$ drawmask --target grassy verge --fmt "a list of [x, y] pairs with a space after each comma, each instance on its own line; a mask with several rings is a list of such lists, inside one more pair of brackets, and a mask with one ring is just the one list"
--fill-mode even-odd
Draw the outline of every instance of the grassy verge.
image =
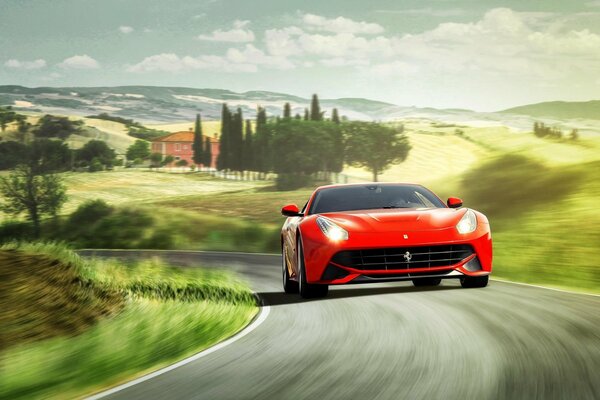
[[600, 162], [593, 162], [560, 167], [550, 167], [520, 156], [503, 156], [489, 162], [470, 172], [463, 182], [466, 204], [485, 213], [491, 221], [494, 244], [494, 273], [496, 277], [517, 281], [589, 292], [600, 293], [600, 245], [600, 217], [597, 212], [600, 195]]
[[[0, 266], [2, 273], [2, 337], [4, 345], [0, 358], [2, 374], [0, 389], [0, 398], [67, 398], [81, 396], [165, 365], [201, 350], [228, 337], [248, 324], [257, 311], [252, 293], [245, 285], [230, 274], [220, 271], [196, 269], [173, 269], [155, 260], [124, 266], [112, 261], [85, 261], [61, 246], [32, 245], [20, 246], [9, 245], [0, 250]], [[43, 326], [36, 338], [26, 335], [30, 327]], [[41, 274], [38, 284], [30, 284], [25, 277]], [[45, 278], [47, 288], [56, 288], [37, 294]], [[56, 285], [56, 280], [67, 274], [69, 280]], [[90, 316], [90, 304], [99, 309]], [[30, 311], [26, 316], [21, 313], [22, 308]], [[18, 260], [18, 272], [15, 264], [12, 260]], [[40, 260], [50, 261], [40, 264]]]

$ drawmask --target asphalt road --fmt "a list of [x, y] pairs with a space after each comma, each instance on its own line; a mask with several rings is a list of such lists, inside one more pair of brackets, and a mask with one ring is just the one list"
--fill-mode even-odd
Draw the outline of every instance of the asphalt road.
[[600, 399], [600, 297], [567, 293], [494, 281], [485, 289], [462, 289], [457, 281], [444, 281], [440, 287], [431, 289], [416, 288], [410, 283], [347, 286], [333, 288], [326, 299], [305, 301], [294, 295], [284, 295], [281, 289], [279, 256], [221, 253], [151, 252], [144, 251], [120, 252], [101, 251], [97, 255], [141, 258], [159, 254], [177, 266], [221, 266], [241, 273], [271, 308], [269, 316], [257, 329], [232, 344], [205, 357], [107, 397], [111, 399], [479, 399]]

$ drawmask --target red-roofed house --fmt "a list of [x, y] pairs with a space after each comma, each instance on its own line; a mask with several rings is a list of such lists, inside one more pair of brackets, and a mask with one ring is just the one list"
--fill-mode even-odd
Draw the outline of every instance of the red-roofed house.
[[[186, 160], [189, 166], [193, 164], [193, 151], [192, 147], [194, 139], [194, 133], [191, 129], [188, 131], [183, 131], [171, 133], [162, 137], [157, 138], [152, 141], [152, 153], [162, 153], [163, 157], [170, 155], [174, 157], [176, 162], [180, 160]], [[210, 138], [211, 146], [212, 161], [210, 167], [212, 168], [216, 168], [216, 162], [219, 152], [219, 142], [216, 136]], [[203, 136], [203, 141], [205, 142], [207, 136]]]

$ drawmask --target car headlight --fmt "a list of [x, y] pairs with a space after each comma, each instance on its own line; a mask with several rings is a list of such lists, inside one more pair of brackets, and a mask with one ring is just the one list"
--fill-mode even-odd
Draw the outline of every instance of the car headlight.
[[472, 233], [477, 227], [477, 219], [475, 213], [469, 209], [463, 216], [459, 222], [456, 226], [459, 233], [464, 234]]
[[321, 230], [329, 239], [334, 241], [347, 240], [349, 236], [347, 231], [328, 219], [323, 217], [317, 217], [316, 222]]

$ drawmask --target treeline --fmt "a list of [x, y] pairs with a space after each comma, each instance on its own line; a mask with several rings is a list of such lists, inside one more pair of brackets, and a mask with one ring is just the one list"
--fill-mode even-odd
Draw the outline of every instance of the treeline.
[[40, 164], [43, 173], [46, 169], [54, 172], [72, 170], [86, 170], [92, 172], [111, 168], [119, 164], [114, 151], [102, 140], [92, 140], [88, 142], [80, 149], [72, 149], [64, 142], [71, 134], [82, 134], [83, 121], [73, 121], [66, 117], [43, 115], [35, 125], [28, 122], [26, 116], [16, 113], [9, 107], [2, 107], [0, 111], [0, 120], [3, 121], [2, 128], [6, 129], [8, 123], [17, 122], [17, 128], [14, 134], [15, 140], [8, 140], [0, 141], [0, 170], [13, 169], [20, 165], [29, 165], [35, 168], [35, 164]]
[[[542, 122], [535, 121], [533, 128], [533, 132], [536, 137], [543, 138], [547, 138], [562, 139], [564, 136], [563, 132], [560, 128], [556, 127], [551, 127], [546, 125]], [[571, 140], [576, 140], [580, 137], [577, 129], [572, 129], [568, 137]]]
[[378, 175], [393, 162], [405, 160], [410, 148], [407, 138], [402, 133], [404, 128], [371, 122], [341, 122], [337, 108], [333, 109], [329, 120], [321, 109], [317, 95], [313, 95], [310, 107], [305, 109], [303, 116], [299, 114], [292, 116], [291, 104], [285, 103], [281, 116], [268, 118], [264, 108], [258, 107], [253, 133], [253, 124], [251, 120], [244, 120], [241, 108], [233, 111], [224, 103], [222, 110], [220, 145], [220, 151], [217, 161], [217, 169], [236, 172], [242, 174], [246, 171], [254, 171], [263, 175], [272, 172], [277, 173], [277, 186], [281, 189], [291, 189], [305, 185], [318, 174], [327, 180], [330, 174], [341, 172], [345, 163], [365, 167], [373, 173], [373, 179], [377, 180]]

